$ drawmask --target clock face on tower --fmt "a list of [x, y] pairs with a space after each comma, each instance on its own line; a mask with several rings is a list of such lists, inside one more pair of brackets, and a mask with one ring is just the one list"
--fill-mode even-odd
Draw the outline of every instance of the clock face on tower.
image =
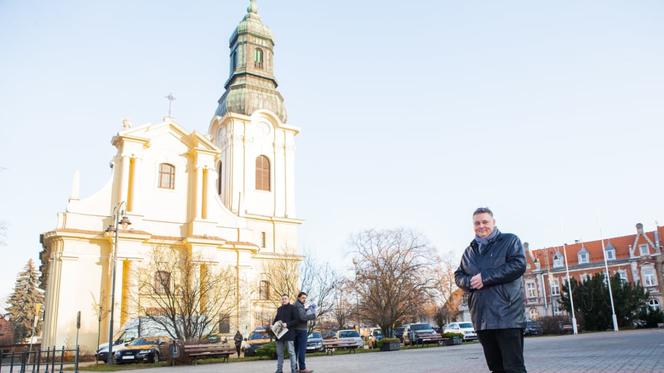
[[271, 131], [271, 125], [268, 123], [263, 121], [259, 123], [258, 124], [258, 133], [262, 136], [266, 136], [270, 135]]

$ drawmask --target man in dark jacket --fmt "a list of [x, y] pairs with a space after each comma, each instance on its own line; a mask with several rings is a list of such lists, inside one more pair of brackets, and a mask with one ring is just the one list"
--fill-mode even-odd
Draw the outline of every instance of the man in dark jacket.
[[472, 320], [483, 348], [488, 367], [493, 372], [507, 372], [526, 373], [523, 355], [523, 329], [525, 325], [522, 276], [526, 268], [526, 263], [523, 247], [518, 237], [514, 234], [502, 233], [495, 227], [495, 220], [489, 208], [478, 208], [473, 215], [473, 220], [476, 236], [464, 253], [459, 267], [455, 272], [456, 284], [469, 294], [468, 301]]
[[276, 344], [277, 356], [278, 360], [276, 373], [283, 373], [284, 348], [286, 348], [289, 354], [291, 373], [297, 373], [297, 365], [294, 344], [294, 340], [295, 334], [293, 329], [298, 322], [296, 306], [291, 305], [289, 299], [288, 295], [282, 295], [281, 300], [281, 306], [277, 309], [277, 313], [273, 322], [273, 326], [277, 321], [281, 321], [288, 329], [287, 333], [280, 338], [277, 339]]
[[305, 359], [308, 334], [308, 321], [315, 319], [315, 307], [306, 308], [305, 305], [307, 298], [307, 293], [303, 292], [300, 292], [294, 305], [297, 310], [298, 323], [295, 327], [295, 347], [297, 355], [299, 368], [299, 373], [310, 373], [314, 371], [306, 369]]
[[234, 342], [238, 358], [240, 357], [242, 343], [243, 341], [243, 337], [240, 331], [238, 330], [235, 335], [234, 338]]

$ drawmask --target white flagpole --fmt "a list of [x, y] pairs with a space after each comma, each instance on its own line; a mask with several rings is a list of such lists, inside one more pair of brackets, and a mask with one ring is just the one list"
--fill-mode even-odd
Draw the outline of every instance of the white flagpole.
[[615, 312], [614, 302], [612, 294], [611, 278], [609, 274], [608, 265], [605, 247], [602, 230], [600, 229], [602, 248], [604, 258], [605, 270], [608, 287], [611, 304], [613, 328], [615, 332], [619, 331], [617, 319]]
[[572, 316], [572, 324], [574, 336], [575, 335], [579, 334], [578, 333], [576, 320], [573, 299], [573, 293], [572, 291], [568, 265], [566, 250], [566, 244], [564, 244], [563, 247], [564, 253], [564, 257], [566, 270], [566, 274], [568, 286], [568, 294], [569, 294]]

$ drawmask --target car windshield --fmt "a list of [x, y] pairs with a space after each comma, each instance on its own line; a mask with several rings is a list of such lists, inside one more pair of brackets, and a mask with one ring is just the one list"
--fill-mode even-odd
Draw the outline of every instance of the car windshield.
[[413, 324], [411, 327], [412, 330], [429, 330], [433, 328], [428, 324]]
[[139, 338], [130, 343], [130, 345], [135, 346], [147, 345], [151, 345], [156, 343], [156, 341], [143, 339], [144, 338]]
[[312, 332], [308, 337], [308, 339], [322, 339], [322, 337], [321, 333], [316, 332]]
[[473, 327], [472, 323], [461, 323], [459, 324], [461, 328], [473, 328]]
[[382, 336], [382, 331], [380, 330], [374, 330], [373, 333], [374, 336]]
[[339, 333], [339, 337], [342, 338], [346, 338], [359, 337], [359, 333], [356, 331], [342, 331]]
[[269, 339], [269, 334], [266, 332], [254, 332], [250, 335], [249, 340], [268, 339]]

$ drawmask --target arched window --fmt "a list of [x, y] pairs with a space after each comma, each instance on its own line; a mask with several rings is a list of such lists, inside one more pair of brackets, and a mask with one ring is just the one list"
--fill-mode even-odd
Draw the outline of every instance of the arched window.
[[223, 163], [219, 161], [218, 170], [217, 190], [217, 193], [220, 197], [222, 194], [222, 179]]
[[255, 185], [257, 190], [270, 191], [270, 163], [269, 159], [265, 156], [262, 155], [256, 158], [256, 181]]
[[168, 189], [174, 189], [175, 173], [175, 166], [167, 163], [161, 163], [159, 169], [159, 188]]
[[259, 286], [259, 299], [262, 300], [269, 300], [270, 298], [270, 289], [269, 282], [265, 280], [261, 280]]
[[654, 298], [653, 298], [649, 300], [648, 304], [650, 308], [654, 311], [659, 310], [660, 306], [660, 304], [658, 300]]
[[257, 48], [255, 49], [254, 62], [254, 67], [262, 69], [264, 66], [264, 53], [262, 49], [261, 48]]
[[153, 286], [155, 293], [160, 294], [166, 294], [170, 289], [171, 273], [166, 271], [157, 271], [154, 276], [154, 281]]

